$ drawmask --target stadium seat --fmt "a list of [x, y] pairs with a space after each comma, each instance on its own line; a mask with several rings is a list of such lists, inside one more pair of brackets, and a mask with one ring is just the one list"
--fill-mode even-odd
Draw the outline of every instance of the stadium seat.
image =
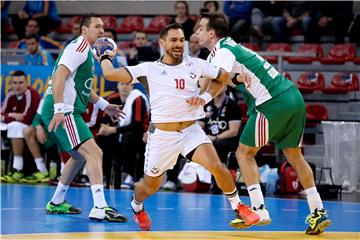
[[260, 51], [260, 48], [258, 44], [256, 43], [244, 43], [240, 44], [243, 45], [243, 46], [252, 50], [256, 52], [256, 51]]
[[292, 80], [292, 78], [289, 72], [283, 72], [282, 74], [290, 80]]
[[134, 31], [139, 31], [143, 30], [144, 26], [144, 20], [142, 16], [128, 16], [124, 18], [120, 24], [119, 28], [116, 31], [119, 33], [131, 33]]
[[[267, 47], [266, 51], [271, 52], [291, 52], [291, 48], [289, 44], [285, 43], [272, 43]], [[271, 63], [277, 63], [278, 61], [278, 57], [276, 56], [264, 56], [265, 59]], [[287, 57], [283, 58], [286, 60], [287, 60]]]
[[171, 17], [169, 16], [162, 15], [160, 16], [156, 16], [150, 20], [150, 22], [147, 28], [144, 29], [144, 30], [146, 33], [155, 34], [159, 33], [161, 29], [165, 26], [170, 23], [171, 19]]
[[82, 17], [83, 16], [74, 16], [68, 19], [61, 19], [61, 23], [59, 27], [56, 30], [56, 32], [61, 33], [71, 33], [72, 31], [72, 27], [75, 22], [80, 22]]
[[359, 66], [360, 62], [360, 57], [356, 57], [358, 58], [354, 58], [354, 64], [358, 64]]
[[320, 104], [310, 104], [306, 106], [306, 127], [316, 127], [316, 124], [328, 119], [328, 112], [325, 106]]
[[344, 94], [349, 92], [350, 91], [358, 91], [359, 89], [359, 79], [356, 73], [342, 72], [344, 73], [338, 73], [334, 75], [331, 81], [331, 85], [327, 86], [322, 89], [323, 93], [332, 94]]
[[314, 53], [315, 55], [315, 57], [290, 57], [286, 60], [290, 63], [301, 64], [310, 64], [314, 61], [316, 61], [320, 60], [323, 56], [323, 50], [321, 45], [319, 44], [301, 44], [297, 50], [297, 53]]
[[101, 18], [103, 21], [104, 25], [104, 29], [116, 29], [116, 17], [114, 16], [102, 16]]
[[298, 80], [297, 81], [297, 86], [299, 89], [301, 93], [312, 93], [312, 92], [317, 90], [320, 91], [324, 88], [325, 84], [325, 79], [322, 73], [316, 72], [308, 72], [301, 74]]
[[190, 15], [189, 18], [190, 18], [196, 23], [200, 18], [200, 16], [198, 15]]
[[331, 47], [331, 48], [329, 52], [329, 56], [321, 58], [320, 61], [322, 64], [343, 64], [347, 61], [353, 61], [353, 60], [356, 56], [356, 51], [353, 45], [349, 44], [336, 44]]

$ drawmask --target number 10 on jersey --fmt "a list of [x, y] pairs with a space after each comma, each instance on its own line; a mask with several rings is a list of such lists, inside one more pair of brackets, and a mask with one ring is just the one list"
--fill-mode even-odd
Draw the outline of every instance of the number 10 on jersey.
[[185, 80], [183, 79], [174, 79], [175, 83], [177, 89], [184, 89], [185, 87]]

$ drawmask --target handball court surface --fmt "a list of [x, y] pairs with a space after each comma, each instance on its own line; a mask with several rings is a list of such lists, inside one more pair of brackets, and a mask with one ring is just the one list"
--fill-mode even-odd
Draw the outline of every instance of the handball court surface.
[[[44, 212], [45, 205], [52, 197], [55, 187], [40, 185], [1, 184], [1, 239], [92, 239], [161, 240], [170, 239], [179, 240], [190, 239], [199, 240], [228, 239], [261, 240], [265, 239], [310, 240], [328, 240], [332, 239], [355, 240], [360, 240], [360, 202], [345, 202], [325, 201], [324, 204], [332, 221], [332, 225], [323, 234], [316, 236], [304, 235], [305, 226], [304, 221], [309, 211], [306, 201], [301, 199], [266, 198], [266, 204], [273, 221], [270, 225], [240, 230], [232, 229], [227, 223], [235, 217], [226, 198], [222, 195], [183, 193], [179, 192], [159, 192], [147, 199], [145, 203], [145, 208], [152, 218], [152, 231], [143, 233], [132, 219], [133, 215], [130, 205], [133, 192], [126, 190], [105, 190], [107, 202], [129, 218], [128, 223], [92, 222], [87, 218], [93, 203], [90, 188], [69, 188], [66, 200], [75, 206], [82, 208], [83, 212], [79, 215], [49, 215]], [[246, 204], [250, 203], [248, 197], [240, 196]]]

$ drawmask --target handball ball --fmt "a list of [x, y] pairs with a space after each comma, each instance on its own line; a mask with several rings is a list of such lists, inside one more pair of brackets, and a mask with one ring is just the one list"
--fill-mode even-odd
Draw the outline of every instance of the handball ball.
[[93, 53], [95, 54], [99, 57], [106, 53], [106, 51], [116, 51], [117, 47], [116, 43], [110, 38], [106, 37], [101, 37], [103, 38], [98, 38], [95, 42], [93, 46]]

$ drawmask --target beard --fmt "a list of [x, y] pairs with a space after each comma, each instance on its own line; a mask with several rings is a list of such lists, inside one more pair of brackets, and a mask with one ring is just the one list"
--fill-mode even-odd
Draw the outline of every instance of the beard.
[[[182, 52], [175, 52], [174, 49], [166, 49], [166, 54], [168, 55], [175, 60], [180, 61], [182, 59], [183, 55], [183, 50], [182, 48], [181, 51]], [[175, 49], [178, 50], [179, 50], [181, 49]]]

